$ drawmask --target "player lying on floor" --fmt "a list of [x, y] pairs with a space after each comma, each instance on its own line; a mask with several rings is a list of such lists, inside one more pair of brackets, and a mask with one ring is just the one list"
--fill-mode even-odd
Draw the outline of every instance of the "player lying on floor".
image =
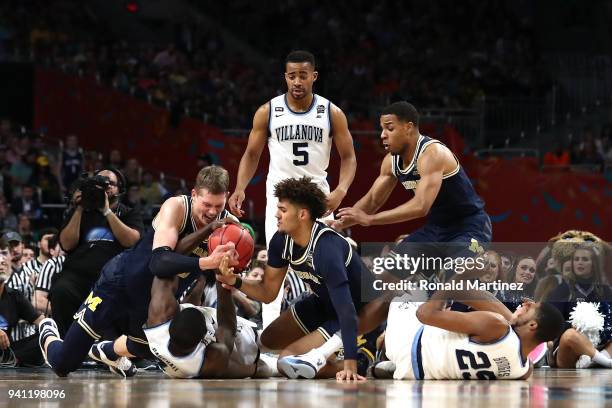
[[[402, 379], [525, 379], [530, 376], [533, 368], [528, 359], [528, 354], [541, 343], [558, 337], [563, 327], [563, 317], [555, 307], [547, 303], [536, 303], [527, 299], [513, 314], [490, 293], [482, 291], [437, 291], [426, 303], [411, 302], [413, 294], [407, 294], [394, 300], [390, 306], [385, 339], [385, 353], [389, 361], [379, 362], [373, 369], [374, 377]], [[448, 299], [457, 299], [474, 310], [469, 312], [452, 311], [447, 308]]]
[[[231, 291], [223, 288], [221, 284], [217, 282], [217, 309], [178, 303], [175, 296], [178, 285], [178, 277], [168, 278], [157, 278], [153, 281], [147, 323], [144, 329], [151, 351], [159, 361], [162, 369], [168, 376], [175, 378], [238, 378], [255, 377], [262, 378], [276, 375], [276, 360], [260, 354], [257, 342], [256, 325], [236, 315], [236, 309]], [[229, 268], [229, 256], [224, 256], [218, 269], [222, 275], [233, 274], [233, 268]]]

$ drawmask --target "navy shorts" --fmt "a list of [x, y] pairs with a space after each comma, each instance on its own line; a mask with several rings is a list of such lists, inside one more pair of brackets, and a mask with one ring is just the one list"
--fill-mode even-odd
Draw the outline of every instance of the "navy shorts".
[[118, 328], [131, 339], [137, 342], [147, 344], [145, 335], [141, 326], [146, 322], [148, 311], [148, 305], [133, 301], [139, 297], [134, 294], [129, 294], [118, 271], [122, 266], [119, 257], [115, 257], [105, 265], [101, 275], [90, 293], [74, 316], [75, 322], [90, 336], [96, 341], [100, 340], [104, 331], [111, 327]]
[[337, 317], [333, 312], [328, 312], [328, 307], [322, 303], [316, 295], [312, 294], [298, 301], [290, 307], [290, 312], [298, 325], [306, 334], [317, 331], [327, 340], [335, 333], [341, 329]]
[[[438, 225], [430, 222], [418, 229], [405, 238], [394, 248], [393, 253], [400, 254], [406, 254], [412, 257], [436, 257], [456, 259], [460, 257], [465, 258], [473, 257], [485, 251], [492, 239], [492, 230], [490, 217], [482, 211], [471, 216], [460, 219], [455, 223], [448, 225]], [[429, 275], [438, 271], [422, 269], [421, 273]]]

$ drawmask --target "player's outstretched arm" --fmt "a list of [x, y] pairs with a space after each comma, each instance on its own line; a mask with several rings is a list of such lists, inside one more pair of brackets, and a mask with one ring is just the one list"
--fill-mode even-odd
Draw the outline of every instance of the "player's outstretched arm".
[[353, 139], [348, 128], [348, 123], [345, 115], [341, 109], [334, 105], [330, 104], [332, 123], [332, 129], [333, 139], [340, 158], [340, 167], [339, 182], [336, 188], [331, 192], [327, 198], [327, 209], [325, 216], [336, 210], [344, 198], [354, 179], [356, 171], [357, 165], [353, 142]]
[[352, 207], [342, 208], [338, 213], [338, 217], [339, 221], [337, 226], [341, 228], [347, 228], [360, 222], [363, 216], [374, 213], [385, 204], [396, 185], [397, 181], [391, 170], [391, 164], [392, 160], [391, 155], [387, 154], [383, 160], [379, 175], [372, 185], [369, 191]]
[[247, 295], [250, 299], [265, 303], [270, 303], [276, 299], [276, 296], [279, 292], [285, 276], [287, 272], [287, 266], [277, 268], [266, 265], [264, 274], [261, 281], [256, 282], [251, 280], [243, 280], [236, 275], [227, 277], [217, 275], [217, 281], [223, 284], [225, 288], [229, 289], [233, 287]]
[[444, 168], [444, 153], [439, 144], [434, 144], [423, 152], [418, 161], [417, 166], [420, 176], [420, 180], [416, 188], [414, 197], [407, 202], [393, 209], [381, 212], [367, 217], [360, 222], [360, 225], [383, 225], [403, 222], [423, 217], [427, 215], [438, 194], [442, 184]]
[[488, 311], [460, 312], [448, 310], [446, 308], [448, 298], [446, 291], [438, 291], [426, 302], [417, 309], [417, 317], [421, 323], [454, 332], [467, 334], [481, 342], [488, 342], [497, 340], [503, 337], [507, 332], [509, 328], [509, 323], [502, 315]]
[[178, 277], [175, 277], [169, 278], [161, 278], [155, 277], [152, 284], [151, 291], [151, 299], [148, 310], [147, 326], [150, 327], [164, 323], [170, 320], [177, 312], [179, 307], [176, 299], [174, 295], [178, 287]]
[[[231, 291], [223, 288], [221, 284], [217, 281], [217, 314], [218, 326], [215, 335], [217, 341], [207, 346], [206, 350], [204, 367], [201, 372], [201, 376], [206, 378], [217, 377], [222, 377], [227, 367], [234, 345], [237, 328], [236, 310]], [[233, 275], [233, 268], [229, 267], [229, 260], [228, 256], [224, 256], [219, 267], [219, 276], [228, 276]]]
[[313, 256], [314, 267], [317, 273], [323, 277], [332, 304], [338, 318], [344, 350], [344, 368], [335, 376], [339, 380], [366, 380], [357, 373], [357, 344], [358, 322], [356, 309], [352, 299], [347, 271], [345, 264], [345, 251], [348, 244], [341, 238], [335, 234], [327, 233], [320, 237]]
[[268, 128], [270, 109], [270, 104], [266, 103], [257, 110], [254, 116], [252, 129], [249, 135], [247, 147], [241, 159], [239, 166], [235, 191], [229, 198], [228, 203], [231, 212], [238, 217], [244, 216], [244, 212], [241, 208], [245, 195], [245, 190], [248, 184], [253, 177], [258, 165], [261, 154], [266, 144], [268, 133]]

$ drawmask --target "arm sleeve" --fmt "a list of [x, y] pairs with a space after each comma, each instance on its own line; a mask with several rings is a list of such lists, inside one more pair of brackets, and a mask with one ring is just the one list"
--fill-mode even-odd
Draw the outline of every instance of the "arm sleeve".
[[273, 236], [270, 242], [268, 250], [268, 259], [267, 264], [274, 268], [281, 268], [286, 266], [290, 263], [281, 257], [284, 249], [285, 241], [285, 235], [277, 231]]
[[37, 319], [40, 314], [36, 311], [31, 303], [18, 291], [15, 298], [17, 309], [17, 314], [19, 318], [27, 321], [33, 323]]
[[347, 243], [341, 238], [334, 234], [327, 233], [320, 237], [314, 252], [314, 265], [316, 272], [323, 277], [328, 290], [331, 302], [336, 312], [340, 325], [342, 338], [345, 354], [345, 359], [357, 359], [357, 313], [352, 299], [346, 267], [344, 262]]
[[153, 250], [151, 259], [149, 263], [149, 267], [152, 273], [156, 276], [162, 278], [172, 277], [179, 274], [184, 273], [200, 272], [199, 262], [199, 258], [181, 255], [174, 252], [168, 247], [161, 247]]

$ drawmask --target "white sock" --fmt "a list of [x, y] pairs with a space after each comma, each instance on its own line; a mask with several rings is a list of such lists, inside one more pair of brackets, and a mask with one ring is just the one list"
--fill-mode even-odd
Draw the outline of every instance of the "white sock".
[[592, 358], [592, 361], [600, 365], [608, 368], [612, 368], [612, 360], [609, 356], [607, 357], [601, 352], [597, 351]]
[[329, 340], [327, 340], [324, 344], [317, 348], [313, 349], [323, 354], [326, 359], [338, 351], [343, 345], [342, 340], [340, 336], [340, 332], [336, 332]]
[[612, 358], [611, 357], [607, 350], [603, 349], [605, 350], [603, 350], [599, 352], [608, 358]]

